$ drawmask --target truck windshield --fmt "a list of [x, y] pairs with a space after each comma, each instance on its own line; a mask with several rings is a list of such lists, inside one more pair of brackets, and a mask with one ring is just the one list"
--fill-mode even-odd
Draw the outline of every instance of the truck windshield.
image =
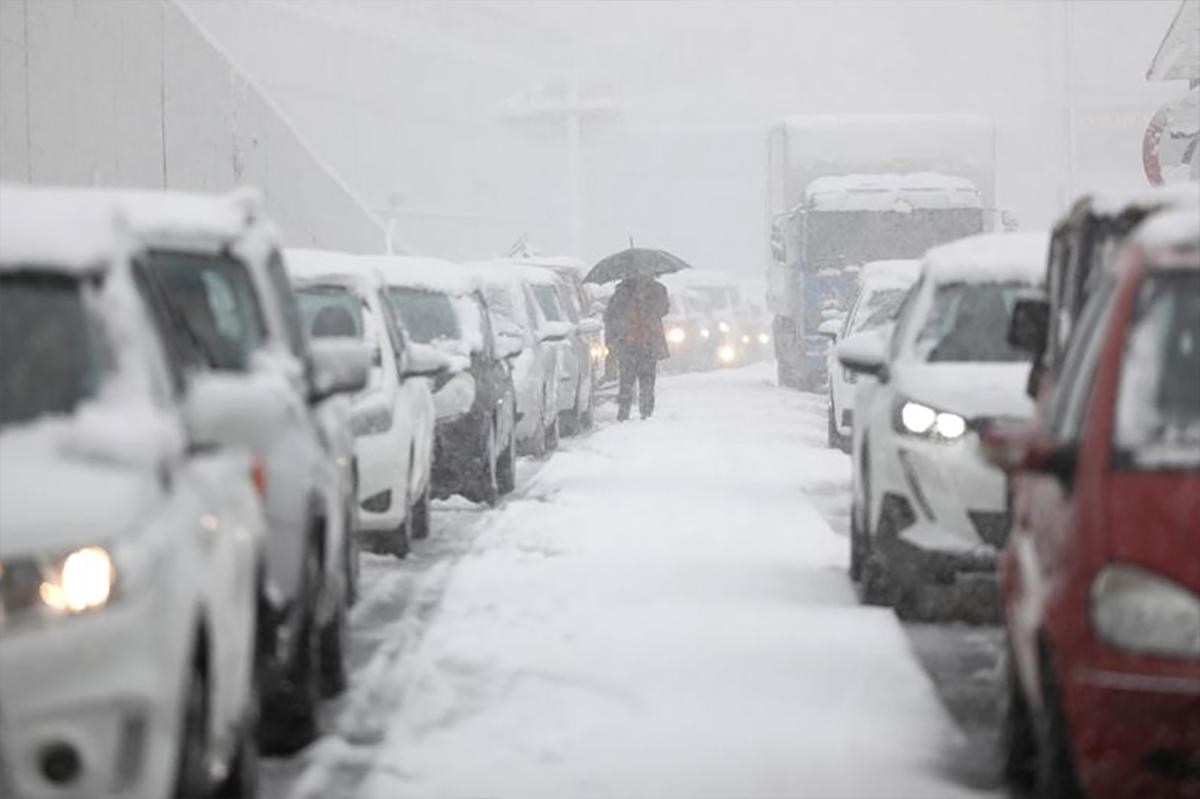
[[874, 260], [921, 257], [929, 247], [983, 231], [983, 214], [981, 209], [958, 209], [914, 210], [906, 213], [871, 211], [824, 211], [807, 213], [806, 226], [805, 270], [811, 271], [857, 265]]
[[109, 360], [104, 338], [86, 308], [79, 282], [72, 278], [19, 273], [0, 275], [0, 342], [21, 342], [21, 346], [6, 346], [0, 364], [0, 426], [25, 423], [45, 414], [69, 414], [84, 400], [96, 394], [108, 369]]
[[1177, 468], [1200, 469], [1200, 273], [1159, 273], [1147, 280], [1142, 288], [1126, 343], [1118, 392], [1114, 430], [1114, 453], [1116, 464], [1131, 468]]

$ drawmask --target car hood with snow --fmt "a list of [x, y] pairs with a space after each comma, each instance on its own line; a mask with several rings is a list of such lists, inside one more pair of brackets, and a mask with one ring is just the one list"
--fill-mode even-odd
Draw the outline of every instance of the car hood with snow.
[[1004, 418], [1023, 419], [1032, 417], [1034, 406], [1025, 391], [1030, 365], [1024, 362], [1002, 363], [988, 363], [952, 362], [930, 363], [909, 360], [897, 363], [892, 376], [897, 394], [942, 410], [954, 412], [969, 420]]

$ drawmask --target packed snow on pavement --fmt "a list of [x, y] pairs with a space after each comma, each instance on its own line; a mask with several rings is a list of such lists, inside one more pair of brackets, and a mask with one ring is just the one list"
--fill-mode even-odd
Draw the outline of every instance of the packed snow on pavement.
[[849, 479], [846, 455], [824, 447], [824, 404], [818, 397], [777, 389], [766, 366], [663, 380], [659, 417], [618, 425], [602, 416], [603, 428], [541, 464], [526, 462], [520, 493], [494, 512], [443, 504], [432, 547], [409, 564], [368, 559], [364, 595], [353, 616], [358, 667], [349, 694], [334, 708], [333, 732], [290, 763], [271, 765], [269, 795], [296, 797], [565, 796], [701, 796], [936, 797], [970, 793], [949, 775], [966, 742], [943, 708], [891, 610], [860, 606], [846, 574], [847, 540], [826, 521], [826, 509], [844, 502]]

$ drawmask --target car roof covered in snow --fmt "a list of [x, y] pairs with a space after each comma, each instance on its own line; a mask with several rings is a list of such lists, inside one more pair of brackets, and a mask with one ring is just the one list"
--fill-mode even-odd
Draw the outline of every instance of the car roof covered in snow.
[[489, 284], [508, 282], [524, 282], [533, 285], [557, 285], [561, 278], [554, 270], [541, 267], [525, 265], [520, 262], [507, 259], [475, 262], [465, 265], [479, 280]]
[[663, 276], [659, 279], [669, 287], [682, 289], [687, 288], [738, 288], [738, 279], [730, 273], [714, 269], [687, 269]]
[[809, 183], [805, 191], [805, 199], [808, 209], [816, 211], [844, 211], [861, 210], [906, 212], [916, 209], [967, 208], [981, 208], [983, 204], [982, 196], [978, 188], [967, 178], [933, 172], [917, 172], [904, 174], [854, 174], [819, 177]]
[[476, 280], [471, 271], [455, 263], [441, 259], [430, 257], [378, 255], [356, 257], [356, 261], [378, 272], [389, 286], [400, 286], [444, 294], [459, 295], [469, 294], [477, 288]]
[[1048, 255], [1049, 235], [1043, 232], [983, 234], [964, 238], [930, 249], [922, 261], [923, 272], [937, 283], [969, 282], [973, 283], [990, 282], [1006, 283], [1013, 282], [1039, 285], [1044, 282]]
[[858, 275], [859, 285], [864, 288], [906, 288], [914, 284], [920, 275], [921, 261], [916, 259], [897, 259], [893, 260], [882, 260], [869, 262], [862, 267]]
[[77, 189], [39, 188], [6, 185], [0, 187], [0, 270], [35, 268], [80, 274], [104, 270], [111, 264], [126, 260], [137, 248], [121, 209], [110, 197], [98, 192]]
[[575, 273], [581, 278], [587, 273], [588, 269], [587, 265], [579, 259], [571, 256], [543, 256], [537, 255], [510, 259], [512, 263], [552, 269], [559, 271], [569, 270]]
[[298, 288], [308, 285], [325, 284], [353, 287], [364, 292], [384, 287], [384, 281], [377, 271], [358, 262], [360, 257], [341, 252], [299, 248], [288, 248], [284, 253], [285, 266], [294, 285]]
[[121, 190], [112, 192], [124, 208], [132, 228], [137, 236], [146, 240], [149, 246], [169, 244], [179, 246], [209, 247], [247, 239], [268, 248], [278, 246], [278, 233], [264, 215], [262, 194], [255, 189], [244, 187], [224, 194], [192, 192], [139, 190]]
[[1200, 190], [1195, 183], [1189, 182], [1141, 189], [1129, 192], [1109, 192], [1093, 195], [1090, 199], [1090, 209], [1093, 214], [1109, 216], [1117, 215], [1129, 209], [1152, 210], [1158, 208], [1194, 208], [1200, 205]]
[[1155, 214], [1145, 221], [1137, 230], [1133, 239], [1136, 243], [1149, 250], [1182, 250], [1191, 252], [1200, 249], [1200, 215], [1191, 209], [1176, 209]]

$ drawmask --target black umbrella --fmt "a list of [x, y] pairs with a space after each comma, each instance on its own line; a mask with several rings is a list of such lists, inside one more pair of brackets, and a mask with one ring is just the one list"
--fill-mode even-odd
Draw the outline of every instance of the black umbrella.
[[660, 250], [633, 247], [604, 258], [591, 269], [585, 278], [585, 282], [601, 284], [616, 281], [635, 276], [654, 276], [672, 273], [691, 268], [686, 262], [670, 253]]

